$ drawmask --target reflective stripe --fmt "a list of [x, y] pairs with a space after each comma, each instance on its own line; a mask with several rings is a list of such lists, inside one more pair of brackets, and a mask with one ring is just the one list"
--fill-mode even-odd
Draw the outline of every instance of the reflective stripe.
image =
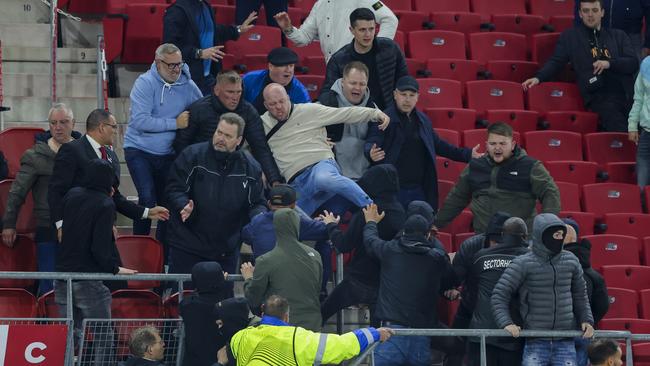
[[374, 337], [371, 331], [367, 328], [362, 328], [361, 331], [366, 337], [368, 345], [372, 344], [375, 342]]
[[321, 333], [318, 347], [313, 366], [320, 366], [324, 355], [327, 339], [328, 335], [324, 333]]

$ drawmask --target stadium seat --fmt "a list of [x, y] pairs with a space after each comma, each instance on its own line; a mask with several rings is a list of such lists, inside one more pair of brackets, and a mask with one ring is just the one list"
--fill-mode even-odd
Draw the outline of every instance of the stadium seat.
[[530, 46], [531, 52], [531, 60], [538, 63], [542, 67], [547, 60], [553, 55], [560, 33], [554, 32], [556, 33], [545, 33], [535, 34], [531, 36]]
[[482, 22], [480, 14], [465, 12], [433, 12], [430, 18], [436, 30], [444, 30], [460, 32], [468, 34], [482, 31]]
[[[20, 234], [25, 234], [34, 233], [36, 229], [36, 223], [34, 213], [34, 204], [32, 191], [30, 191], [27, 195], [20, 209], [15, 229]], [[9, 192], [14, 181], [13, 179], [7, 179], [0, 181], [0, 217], [3, 217], [7, 205]]]
[[458, 131], [454, 130], [438, 128], [434, 128], [434, 132], [442, 139], [453, 145], [459, 146], [460, 144], [461, 139], [460, 134]]
[[529, 0], [530, 14], [540, 15], [545, 17], [558, 16], [569, 16], [574, 17], [574, 2], [570, 0]]
[[424, 12], [415, 11], [397, 10], [393, 11], [398, 19], [398, 30], [407, 33], [414, 31], [418, 31], [423, 30], [428, 28], [429, 14]]
[[496, 80], [502, 80], [520, 83], [533, 76], [539, 67], [537, 63], [528, 61], [497, 60], [491, 60], [487, 62], [487, 70], [490, 74], [490, 78]]
[[36, 135], [45, 131], [43, 129], [39, 128], [17, 127], [19, 128], [8, 128], [0, 132], [0, 150], [4, 155], [8, 165], [8, 178], [14, 178], [20, 167], [20, 159], [24, 152], [35, 144], [35, 135]]
[[462, 108], [462, 91], [461, 82], [455, 80], [428, 78], [418, 79], [420, 89], [419, 98], [417, 105], [418, 109], [435, 108]]
[[636, 162], [612, 162], [605, 165], [605, 169], [608, 174], [608, 182], [617, 183], [637, 184], [636, 169]]
[[430, 72], [430, 77], [435, 78], [451, 79], [463, 82], [467, 81], [476, 80], [479, 78], [480, 65], [477, 61], [461, 59], [429, 59], [426, 64], [426, 70]]
[[434, 58], [457, 59], [466, 59], [465, 40], [465, 36], [463, 33], [450, 31], [427, 30], [425, 31], [416, 31], [408, 33], [408, 42], [409, 56], [413, 58], [426, 59]]
[[148, 64], [152, 62], [156, 48], [161, 44], [163, 29], [163, 18], [167, 4], [152, 4], [128, 3], [126, 6], [126, 13], [128, 20], [125, 26], [124, 43], [121, 61], [123, 63]]
[[544, 164], [550, 174], [556, 182], [560, 181], [578, 184], [580, 186], [587, 184], [593, 184], [597, 182], [598, 173], [599, 171], [598, 166], [596, 163], [577, 160], [566, 160], [562, 161], [545, 161]]
[[637, 292], [629, 289], [614, 287], [608, 284], [607, 289], [610, 305], [608, 310], [603, 319], [620, 318], [639, 318], [638, 310], [639, 300]]
[[263, 54], [248, 54], [250, 55], [245, 55], [239, 59], [240, 63], [236, 65], [236, 69], [240, 70], [245, 73], [257, 70], [266, 70], [268, 67], [267, 55]]
[[461, 132], [468, 129], [474, 129], [476, 125], [476, 111], [471, 109], [453, 108], [427, 108], [423, 111], [430, 119], [434, 128], [442, 128], [455, 130]]
[[527, 45], [526, 36], [517, 33], [497, 32], [484, 32], [480, 33], [473, 33], [469, 35], [469, 49], [470, 59], [485, 63], [491, 60], [520, 60], [525, 61], [527, 58]]
[[636, 147], [634, 143], [628, 140], [628, 133], [602, 132], [584, 135], [585, 145], [585, 158], [590, 161], [594, 161], [602, 165], [611, 162], [636, 162]]
[[491, 22], [494, 26], [496, 32], [508, 32], [529, 35], [548, 31], [549, 29], [544, 17], [538, 15], [524, 14], [492, 14]]
[[[640, 303], [640, 314], [641, 318], [645, 319], [650, 320], [650, 289], [647, 289], [639, 291]], [[643, 332], [641, 333], [645, 333], [647, 332]]]
[[[127, 0], [96, 0], [92, 1], [82, 0], [69, 0], [68, 11], [74, 14], [89, 14], [93, 15], [112, 14], [124, 14], [126, 11]], [[127, 2], [131, 4], [136, 3], [157, 4], [166, 5], [170, 2], [166, 0], [130, 0]], [[57, 5], [61, 7], [60, 0]]]
[[479, 13], [481, 14], [484, 20], [489, 21], [491, 14], [526, 14], [526, 4], [525, 0], [513, 0], [494, 2], [496, 1], [482, 0], [472, 0], [470, 1], [472, 12]]
[[279, 28], [266, 26], [255, 26], [254, 28], [245, 34], [236, 41], [227, 41], [225, 47], [226, 52], [235, 55], [236, 59], [240, 60], [244, 55], [253, 54], [267, 54], [273, 49], [281, 46], [281, 32]]
[[455, 182], [457, 181], [460, 174], [465, 167], [467, 163], [457, 162], [440, 156], [436, 156], [436, 168], [438, 180], [439, 179]]
[[463, 243], [468, 239], [476, 235], [476, 233], [474, 232], [466, 232], [468, 233], [463, 233], [455, 234], [454, 237], [454, 251], [458, 251]]
[[640, 252], [641, 248], [640, 241], [637, 237], [622, 235], [607, 235], [591, 235], [581, 237], [590, 241], [592, 246], [591, 251], [591, 266], [598, 271], [604, 265], [640, 265]]
[[[463, 146], [470, 148], [472, 148], [478, 144], [480, 146], [478, 151], [483, 154], [486, 150], [485, 146], [487, 139], [487, 129], [474, 129], [472, 130], [467, 130], [463, 131]], [[522, 137], [517, 131], [513, 131], [513, 140], [521, 146]]]
[[320, 41], [314, 41], [309, 44], [305, 46], [298, 46], [289, 40], [287, 40], [287, 47], [294, 51], [298, 55], [299, 63], [303, 61], [306, 57], [324, 57], [320, 46]]
[[395, 35], [394, 40], [405, 55], [406, 55], [407, 50], [406, 45], [406, 41], [405, 36], [403, 31], [398, 30]]
[[[236, 7], [231, 5], [216, 4], [212, 4], [212, 7], [215, 13], [215, 19], [216, 23], [226, 25], [231, 25], [235, 24], [236, 16]], [[264, 20], [265, 22], [265, 17], [259, 15], [258, 22]], [[298, 27], [299, 25], [295, 24], [294, 26]], [[291, 18], [292, 22], [293, 24], [293, 18]]]
[[382, 2], [393, 11], [398, 10], [412, 10], [412, 5], [411, 0], [386, 0]]
[[640, 191], [638, 186], [630, 184], [618, 183], [597, 183], [595, 184], [587, 184], [582, 187], [583, 193], [583, 207], [585, 211], [594, 213], [598, 215], [603, 215], [609, 213], [642, 213]]
[[307, 56], [300, 61], [299, 66], [303, 67], [304, 71], [298, 70], [304, 74], [321, 75], [325, 76], [326, 71], [326, 64], [324, 56]]
[[537, 128], [539, 116], [538, 112], [534, 111], [520, 110], [487, 110], [485, 118], [489, 123], [504, 122], [508, 124], [516, 131], [522, 134], [531, 131], [535, 131]]
[[438, 232], [436, 236], [436, 237], [442, 244], [444, 248], [447, 253], [453, 252], [453, 238], [452, 240], [453, 235], [449, 233], [443, 232]]
[[578, 111], [559, 111], [547, 110], [543, 118], [546, 128], [552, 130], [559, 130], [577, 132], [582, 134], [593, 133], [597, 131], [598, 123], [598, 115], [592, 112]]
[[[134, 269], [141, 273], [162, 273], [163, 269], [163, 248], [161, 243], [155, 239], [149, 236], [135, 235], [124, 235], [118, 237], [116, 241], [117, 248], [124, 267]], [[160, 281], [128, 281], [128, 287], [134, 289], [141, 289], [154, 288], [160, 285]]]
[[543, 161], [562, 160], [582, 160], [582, 137], [579, 133], [564, 131], [532, 131], [524, 134], [526, 142], [526, 150], [529, 155], [535, 158]]
[[560, 192], [561, 210], [568, 211], [581, 211], [580, 200], [580, 187], [576, 184], [564, 182], [555, 182]]
[[317, 100], [325, 78], [323, 75], [296, 75], [295, 77], [304, 85], [308, 92], [311, 99], [313, 100]]
[[[178, 292], [174, 293], [163, 301], [163, 310], [165, 318], [173, 318], [171, 319], [179, 318], [179, 302], [178, 298], [179, 296]], [[188, 296], [194, 292], [194, 290], [184, 290], [183, 295], [184, 299], [187, 295]]]
[[61, 314], [59, 314], [59, 310], [58, 306], [55, 302], [55, 297], [54, 290], [52, 290], [40, 296], [37, 300], [37, 304], [38, 316], [44, 318], [62, 318]]
[[640, 239], [650, 236], [650, 214], [632, 213], [609, 213], [604, 215], [604, 219], [603, 221], [607, 226], [605, 233], [610, 234], [634, 236]]
[[454, 186], [455, 182], [438, 179], [438, 208], [439, 210], [442, 206], [448, 194]]
[[554, 15], [549, 18], [549, 23], [552, 27], [555, 32], [562, 32], [568, 29], [573, 27], [575, 23], [575, 18], [573, 14], [569, 15]]
[[467, 101], [468, 107], [476, 110], [480, 119], [484, 116], [486, 111], [494, 109], [499, 110], [524, 110], [524, 100], [523, 91], [521, 84], [507, 81], [489, 80], [480, 80], [476, 81], [470, 81], [466, 82], [467, 96]]
[[117, 290], [112, 293], [111, 314], [112, 318], [119, 319], [158, 319], [163, 315], [161, 299], [157, 294], [152, 291], [140, 289], [131, 289], [127, 290]]
[[414, 10], [428, 13], [441, 12], [451, 11], [464, 12], [470, 12], [470, 7], [469, 0], [440, 0], [436, 1], [426, 0], [413, 0], [413, 6]]
[[124, 29], [126, 20], [122, 17], [118, 16], [112, 17], [106, 16], [102, 18], [102, 29], [104, 36], [104, 48], [105, 54], [104, 54], [107, 64], [113, 63], [116, 59], [122, 55], [124, 40]]
[[561, 211], [558, 216], [561, 218], [570, 218], [577, 222], [580, 230], [579, 235], [581, 237], [587, 235], [594, 235], [595, 214], [591, 213], [575, 211]]
[[310, 12], [317, 0], [301, 0], [297, 1], [292, 1], [288, 4], [291, 6], [300, 8], [308, 13]]
[[472, 224], [473, 216], [472, 211], [464, 210], [450, 223], [440, 231], [451, 234], [456, 234], [467, 233], [472, 231]]
[[526, 95], [528, 109], [538, 111], [542, 113], [549, 111], [584, 111], [584, 104], [579, 89], [575, 83], [552, 82], [545, 82], [528, 89]]
[[412, 58], [406, 58], [406, 63], [409, 75], [410, 75], [416, 78], [425, 78], [430, 77], [426, 70], [426, 61], [424, 60]]
[[[10, 248], [5, 245], [0, 245], [0, 271], [25, 272], [33, 272], [37, 271], [37, 261], [36, 246], [34, 242], [30, 237], [22, 235], [17, 235], [14, 245]], [[31, 279], [20, 280], [16, 279], [0, 279], [0, 288], [28, 288], [34, 285], [35, 280]]]
[[645, 236], [647, 237], [642, 238], [642, 263], [647, 266], [650, 266], [650, 236]]
[[34, 318], [38, 315], [37, 308], [37, 302], [35, 297], [29, 292], [24, 289], [12, 288], [0, 288], [0, 318]]
[[636, 266], [628, 265], [607, 265], [602, 267], [602, 273], [605, 279], [608, 288], [611, 287], [623, 288], [638, 291], [647, 289], [650, 282], [650, 267], [637, 265]]
[[[614, 330], [629, 331], [633, 333], [647, 334], [650, 333], [650, 319], [622, 318], [613, 318], [609, 319], [602, 319], [598, 324], [598, 330]], [[643, 310], [642, 308], [641, 316], [643, 316]]]

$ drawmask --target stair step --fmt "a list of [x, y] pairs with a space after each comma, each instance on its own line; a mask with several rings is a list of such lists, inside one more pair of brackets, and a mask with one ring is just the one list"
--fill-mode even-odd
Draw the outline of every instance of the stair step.
[[[4, 101], [4, 105], [10, 107], [11, 111], [3, 112], [1, 116], [5, 122], [38, 122], [45, 121], [51, 104], [49, 97], [19, 97], [5, 96]], [[75, 129], [82, 131], [83, 122], [91, 111], [97, 108], [97, 99], [94, 97], [60, 97], [57, 101], [67, 104], [73, 111], [78, 124]], [[129, 103], [128, 98], [109, 98], [109, 109], [115, 116], [119, 123], [125, 123], [128, 117]]]
[[2, 42], [3, 46], [41, 47], [47, 47], [51, 43], [50, 30], [50, 24], [23, 24], [19, 23], [5, 24], [0, 23], [0, 35], [2, 35]]
[[[50, 48], [46, 45], [41, 47], [30, 47], [5, 44], [3, 39], [2, 50], [2, 54], [3, 62], [14, 61], [50, 62], [51, 58]], [[97, 51], [93, 48], [57, 48], [57, 63], [73, 62], [76, 63], [91, 63], [95, 64], [97, 61]], [[0, 28], [0, 35], [2, 32], [2, 28]]]
[[[2, 65], [3, 73], [7, 74], [11, 73], [18, 74], [16, 73], [37, 74], [49, 74], [50, 66], [50, 62], [39, 62], [17, 61], [3, 61]], [[57, 74], [95, 75], [97, 68], [95, 63], [84, 63], [62, 62], [57, 62]]]
[[[49, 74], [8, 73], [3, 75], [3, 84], [5, 96], [23, 97], [49, 97], [50, 93], [49, 86], [51, 78]], [[58, 94], [62, 97], [85, 97], [96, 94], [97, 85], [96, 76], [92, 75], [57, 74], [57, 88]]]
[[29, 23], [33, 24], [42, 23], [49, 23], [50, 15], [50, 8], [40, 0], [2, 0], [2, 10], [0, 13], [0, 23], [4, 24], [13, 23]]

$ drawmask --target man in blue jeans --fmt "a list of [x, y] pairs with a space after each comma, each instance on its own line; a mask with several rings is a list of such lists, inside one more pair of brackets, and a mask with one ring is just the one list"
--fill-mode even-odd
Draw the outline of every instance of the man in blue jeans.
[[[528, 253], [514, 258], [500, 278], [493, 291], [491, 303], [497, 327], [507, 330], [514, 337], [518, 337], [521, 327], [513, 322], [510, 303], [518, 293], [523, 328], [534, 330], [575, 330], [579, 324], [585, 338], [591, 338], [594, 332], [593, 325], [594, 321], [587, 296], [582, 267], [575, 255], [563, 249], [567, 228], [563, 221], [553, 214], [545, 213], [536, 216], [533, 223], [532, 250]], [[577, 366], [577, 360], [574, 338], [528, 338], [525, 343], [522, 366]]]
[[[167, 175], [175, 156], [172, 146], [177, 130], [188, 127], [189, 113], [185, 109], [202, 95], [199, 89], [191, 78], [188, 67], [183, 61], [183, 56], [179, 48], [172, 44], [163, 44], [157, 48], [154, 61], [148, 71], [138, 77], [131, 91], [130, 98], [131, 104], [129, 121], [124, 140], [125, 160], [139, 196], [139, 204], [148, 207], [162, 204]], [[151, 224], [150, 219], [140, 219], [133, 222], [133, 235], [149, 235]], [[159, 241], [164, 242], [164, 223], [159, 220], [156, 237]]]

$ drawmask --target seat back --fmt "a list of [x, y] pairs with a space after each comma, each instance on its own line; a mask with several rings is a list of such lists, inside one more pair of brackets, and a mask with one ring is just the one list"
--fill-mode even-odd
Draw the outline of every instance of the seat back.
[[608, 285], [607, 291], [609, 298], [609, 308], [603, 319], [620, 318], [638, 318], [638, 309], [639, 301], [637, 292], [629, 289], [612, 287]]
[[24, 289], [12, 288], [0, 288], [0, 318], [35, 318], [37, 315], [37, 305], [36, 298], [29, 292]]
[[650, 214], [632, 213], [609, 213], [604, 215], [604, 222], [607, 226], [606, 233], [609, 234], [624, 235], [633, 236], [642, 239], [650, 234]]
[[419, 98], [417, 105], [417, 107], [421, 109], [432, 108], [462, 108], [462, 87], [460, 82], [455, 80], [441, 79], [427, 78], [418, 80], [420, 89]]
[[522, 34], [502, 32], [484, 32], [480, 33], [473, 33], [469, 35], [469, 43], [470, 59], [485, 63], [491, 60], [517, 60], [526, 61], [527, 57], [527, 45], [526, 36]]
[[555, 181], [560, 181], [578, 184], [580, 186], [587, 184], [595, 184], [598, 172], [598, 166], [596, 163], [577, 160], [564, 160], [562, 161], [547, 161], [543, 163]]
[[[10, 248], [4, 245], [0, 245], [0, 271], [23, 272], [33, 272], [37, 271], [36, 252], [36, 246], [33, 240], [27, 236], [21, 235], [17, 235], [14, 245]], [[35, 280], [31, 279], [20, 280], [16, 279], [0, 279], [0, 287], [5, 288], [27, 288], [34, 285]]]
[[165, 11], [168, 5], [164, 4], [154, 4], [128, 3], [126, 6], [126, 12], [128, 19], [125, 26], [124, 41], [124, 45], [121, 59], [122, 63], [129, 63], [150, 64], [154, 55], [156, 48], [161, 44], [163, 31], [163, 19]]
[[429, 59], [426, 64], [426, 70], [431, 71], [431, 77], [436, 78], [451, 79], [463, 82], [473, 80], [477, 80], [480, 67], [480, 65], [476, 60], [454, 59]]
[[17, 128], [9, 128], [0, 132], [0, 151], [3, 153], [8, 165], [8, 178], [14, 178], [20, 167], [20, 159], [25, 151], [33, 146], [35, 142], [35, 136], [40, 133], [44, 132], [44, 130], [40, 128], [34, 128], [21, 127]]
[[638, 186], [630, 184], [618, 183], [598, 183], [583, 185], [583, 206], [585, 211], [595, 213], [598, 215], [603, 215], [609, 213], [642, 213], [640, 192]]
[[487, 63], [487, 71], [491, 73], [491, 78], [495, 80], [505, 80], [520, 83], [534, 75], [540, 66], [535, 62], [525, 61], [501, 60], [489, 60]]
[[582, 136], [577, 133], [565, 131], [533, 131], [525, 133], [526, 147], [526, 152], [531, 156], [542, 161], [563, 160], [582, 160]]
[[467, 101], [468, 107], [476, 110], [479, 116], [483, 116], [487, 110], [502, 110], [506, 109], [511, 110], [524, 110], [524, 96], [521, 84], [507, 81], [489, 80], [479, 80], [477, 81], [468, 81], [466, 84], [467, 94]]
[[317, 100], [324, 82], [325, 77], [321, 75], [296, 75], [295, 77], [304, 85], [309, 94], [311, 100]]
[[584, 134], [585, 146], [585, 158], [590, 161], [594, 161], [602, 165], [611, 162], [636, 162], [636, 147], [634, 143], [628, 140], [628, 133], [603, 132]]
[[[15, 228], [17, 232], [21, 234], [34, 233], [36, 229], [36, 222], [34, 214], [34, 204], [32, 191], [30, 191], [25, 198], [25, 200], [20, 208]], [[10, 179], [0, 181], [0, 217], [3, 217], [8, 201], [8, 195], [14, 180]]]
[[589, 240], [592, 246], [591, 251], [591, 267], [598, 270], [605, 265], [640, 265], [640, 248], [641, 250], [640, 240], [636, 237], [621, 235], [589, 235], [582, 238]]
[[584, 104], [578, 88], [575, 83], [552, 82], [545, 82], [528, 89], [526, 96], [528, 108], [534, 110], [541, 112], [554, 111], [584, 111]]
[[434, 128], [442, 128], [454, 130], [461, 132], [470, 129], [474, 129], [476, 124], [476, 111], [471, 109], [453, 108], [427, 108], [423, 111], [430, 119]]
[[646, 289], [650, 280], [650, 267], [635, 265], [606, 265], [602, 267], [602, 273], [608, 288], [611, 287], [623, 288], [638, 291]]
[[450, 31], [427, 30], [425, 31], [413, 31], [408, 33], [408, 45], [410, 57], [422, 59], [438, 58], [453, 59], [466, 59], [465, 40], [465, 36], [463, 33]]
[[237, 60], [247, 54], [267, 54], [273, 49], [281, 46], [281, 32], [279, 28], [266, 26], [255, 26], [252, 30], [242, 35], [238, 40], [226, 42], [225, 48], [226, 52], [234, 55]]
[[[134, 269], [141, 273], [162, 273], [163, 267], [163, 248], [161, 243], [155, 239], [149, 236], [133, 235], [124, 235], [118, 237], [116, 241], [116, 245], [122, 261], [122, 265], [127, 268]], [[134, 289], [141, 289], [154, 288], [160, 286], [160, 281], [128, 281], [128, 287]]]
[[538, 34], [531, 35], [531, 41], [530, 45], [531, 49], [531, 60], [538, 63], [540, 65], [542, 65], [553, 55], [560, 33], [542, 33]]

